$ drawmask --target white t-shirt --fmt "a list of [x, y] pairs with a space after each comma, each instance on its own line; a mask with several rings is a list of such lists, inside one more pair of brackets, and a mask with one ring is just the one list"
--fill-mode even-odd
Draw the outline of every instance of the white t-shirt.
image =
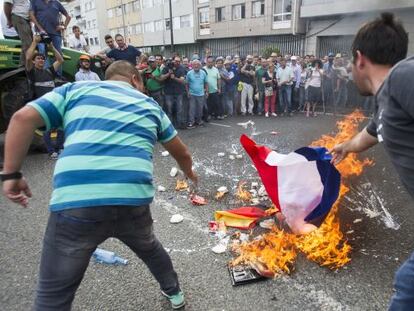
[[320, 72], [319, 73], [316, 69], [312, 69], [311, 75], [308, 82], [308, 85], [314, 87], [321, 87], [322, 70], [320, 68]]
[[83, 35], [80, 35], [79, 39], [77, 38], [74, 35], [69, 38], [69, 47], [76, 50], [80, 51], [84, 50], [84, 46], [86, 46], [88, 45]]
[[13, 5], [12, 12], [12, 14], [14, 14], [23, 18], [27, 20], [29, 20], [29, 16], [30, 0], [6, 0], [3, 2], [8, 3]]

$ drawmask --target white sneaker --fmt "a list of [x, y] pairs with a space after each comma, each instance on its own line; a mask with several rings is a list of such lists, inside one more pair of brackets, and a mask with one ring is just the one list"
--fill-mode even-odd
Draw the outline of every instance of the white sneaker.
[[277, 117], [277, 114], [275, 113], [270, 114], [274, 117]]
[[265, 114], [266, 119], [268, 116], [269, 118], [269, 113], [267, 111]]

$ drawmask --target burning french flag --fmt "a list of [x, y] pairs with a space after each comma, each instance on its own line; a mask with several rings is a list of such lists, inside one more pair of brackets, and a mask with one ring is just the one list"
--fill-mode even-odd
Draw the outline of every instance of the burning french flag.
[[268, 195], [277, 208], [282, 212], [289, 227], [295, 232], [300, 232], [303, 227], [310, 223], [316, 226], [320, 226], [329, 212], [338, 197], [340, 185], [340, 174], [336, 168], [330, 163], [331, 157], [325, 148], [318, 148], [304, 147], [288, 154], [282, 154], [272, 150], [265, 146], [258, 145], [246, 135], [241, 135], [240, 142], [252, 160], [260, 176]]

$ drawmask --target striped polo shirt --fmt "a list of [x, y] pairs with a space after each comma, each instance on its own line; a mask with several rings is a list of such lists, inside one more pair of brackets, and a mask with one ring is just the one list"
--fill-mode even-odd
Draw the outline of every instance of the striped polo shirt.
[[76, 208], [109, 205], [122, 205], [137, 206], [151, 204], [154, 195], [152, 158], [155, 142], [166, 143], [175, 137], [177, 133], [167, 116], [155, 101], [136, 90], [126, 82], [114, 81], [104, 81], [100, 82], [82, 81], [83, 82], [68, 83], [27, 104], [39, 112], [45, 123], [47, 129], [63, 128], [65, 133], [64, 151], [60, 155], [55, 167], [53, 182], [54, 187], [49, 210], [54, 211]]

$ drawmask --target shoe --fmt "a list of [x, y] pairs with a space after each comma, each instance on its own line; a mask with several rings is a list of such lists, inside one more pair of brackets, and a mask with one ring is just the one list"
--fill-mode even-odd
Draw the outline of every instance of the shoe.
[[196, 127], [193, 123], [189, 123], [187, 126], [187, 129], [194, 129]]
[[244, 112], [241, 113], [242, 116], [246, 116], [246, 113]]
[[218, 115], [217, 120], [224, 120], [224, 117], [223, 116], [219, 116]]
[[275, 113], [270, 114], [274, 117], [275, 117], [279, 116]]
[[183, 292], [181, 291], [174, 295], [169, 295], [162, 291], [161, 290], [162, 295], [164, 295], [170, 301], [172, 309], [178, 309], [184, 306], [185, 304], [185, 300]]
[[265, 114], [266, 119], [268, 116], [269, 118], [269, 113], [267, 111]]
[[56, 152], [53, 152], [49, 154], [50, 158], [54, 160], [57, 160], [59, 156], [60, 155]]

